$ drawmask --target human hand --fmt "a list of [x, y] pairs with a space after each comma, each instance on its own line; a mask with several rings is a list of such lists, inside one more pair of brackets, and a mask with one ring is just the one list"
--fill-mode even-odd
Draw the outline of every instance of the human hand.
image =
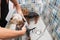
[[26, 31], [26, 27], [24, 26], [23, 25], [22, 30]]

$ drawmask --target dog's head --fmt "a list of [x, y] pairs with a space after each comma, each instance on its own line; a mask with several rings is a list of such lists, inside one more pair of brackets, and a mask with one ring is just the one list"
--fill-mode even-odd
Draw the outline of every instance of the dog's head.
[[23, 27], [24, 23], [24, 21], [21, 15], [19, 14], [13, 14], [13, 15], [10, 21], [11, 24], [16, 24], [18, 28], [19, 26], [19, 28], [22, 27]]

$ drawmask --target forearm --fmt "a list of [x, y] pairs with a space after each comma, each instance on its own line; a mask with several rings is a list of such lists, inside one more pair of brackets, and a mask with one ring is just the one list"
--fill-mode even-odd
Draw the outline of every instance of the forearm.
[[23, 15], [22, 12], [21, 7], [17, 1], [18, 0], [11, 0], [16, 8], [17, 12], [21, 14], [19, 15]]
[[6, 29], [4, 28], [0, 28], [0, 39], [12, 38], [14, 38], [20, 36], [21, 36], [26, 32], [25, 29], [17, 31], [13, 30]]
[[18, 13], [24, 18], [25, 21], [26, 19], [24, 17], [21, 7], [17, 1], [18, 0], [11, 0], [14, 4]]

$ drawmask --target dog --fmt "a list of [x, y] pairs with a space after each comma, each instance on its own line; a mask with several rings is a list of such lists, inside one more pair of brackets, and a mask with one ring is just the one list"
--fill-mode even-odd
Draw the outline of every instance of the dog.
[[[16, 30], [16, 27], [20, 28], [21, 27], [24, 25], [24, 20], [21, 16], [20, 14], [16, 13], [17, 14], [13, 14], [9, 22], [9, 27], [6, 27], [9, 29]], [[12, 28], [12, 26], [13, 26], [13, 27]], [[15, 29], [12, 29], [13, 28]]]
[[[25, 22], [21, 15], [17, 13], [15, 14], [13, 14], [9, 22], [6, 27], [7, 29], [16, 30], [21, 30], [24, 25], [24, 21]], [[16, 40], [20, 37], [16, 38], [12, 38], [15, 40]], [[11, 39], [3, 39], [6, 40], [13, 40]]]
[[35, 22], [35, 24], [36, 24], [39, 18], [39, 15], [35, 12], [31, 12], [26, 8], [22, 8], [22, 10], [23, 14], [27, 21], [29, 25], [30, 23], [30, 19], [32, 19], [33, 18]]
[[[31, 12], [26, 8], [22, 8], [22, 10], [23, 14], [27, 21], [28, 25], [30, 24], [30, 19], [32, 19], [33, 17], [35, 24], [38, 22], [39, 16], [36, 12]], [[30, 40], [31, 40], [30, 34], [30, 30], [31, 31], [36, 28], [28, 29], [28, 27], [26, 32], [27, 38], [25, 39]]]

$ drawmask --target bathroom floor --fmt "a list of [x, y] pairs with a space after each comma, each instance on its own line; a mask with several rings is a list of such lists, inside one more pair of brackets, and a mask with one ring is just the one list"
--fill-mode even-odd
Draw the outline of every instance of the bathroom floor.
[[[46, 27], [41, 17], [39, 17], [37, 25], [36, 23], [35, 25], [33, 20], [31, 21], [29, 26], [27, 27], [30, 29], [35, 28], [33, 27], [37, 27], [32, 31], [30, 32], [31, 40], [52, 40], [52, 38], [47, 29], [46, 28]], [[24, 36], [22, 36], [22, 40], [26, 40], [25, 37], [26, 39], [26, 35]]]

